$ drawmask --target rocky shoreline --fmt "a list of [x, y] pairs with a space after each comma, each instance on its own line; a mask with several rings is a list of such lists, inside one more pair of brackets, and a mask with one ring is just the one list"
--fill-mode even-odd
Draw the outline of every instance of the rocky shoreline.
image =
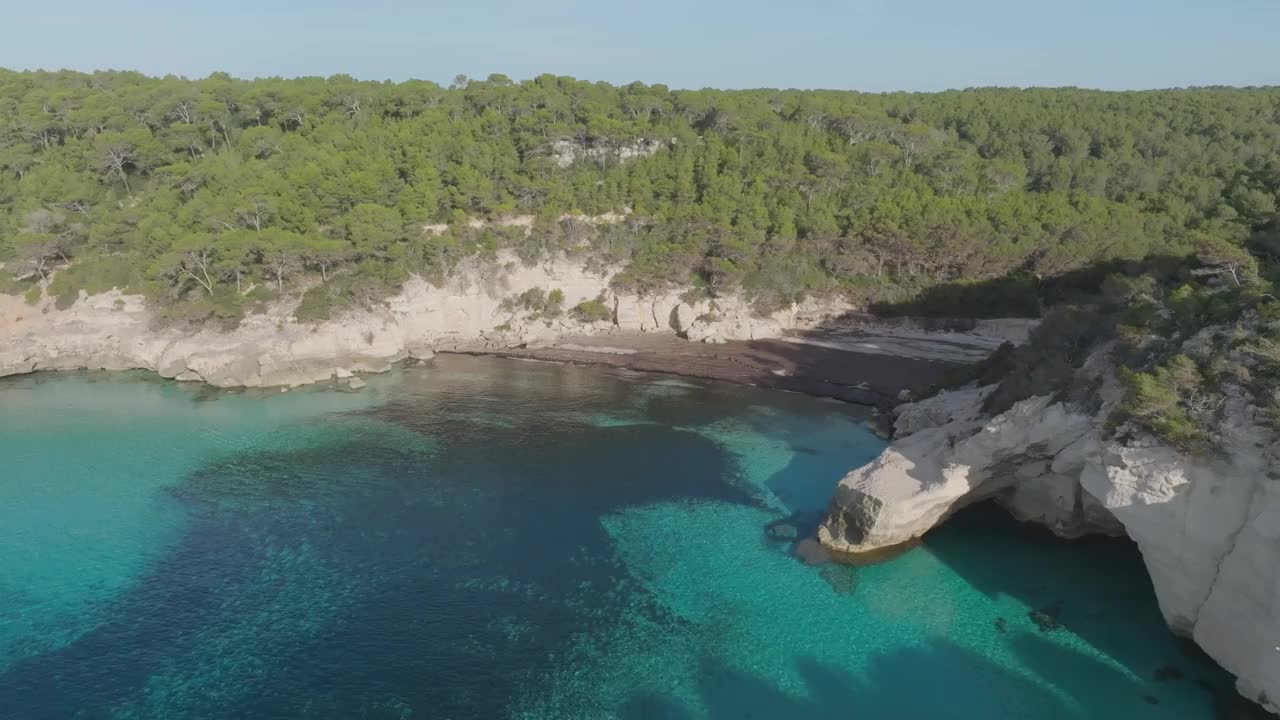
[[[373, 306], [349, 309], [333, 319], [317, 323], [300, 322], [292, 315], [298, 301], [285, 301], [248, 316], [232, 328], [211, 322], [193, 325], [168, 323], [140, 296], [114, 291], [80, 298], [68, 307], [58, 307], [48, 297], [31, 306], [20, 297], [0, 295], [0, 376], [44, 370], [91, 369], [146, 369], [168, 378], [226, 387], [292, 387], [367, 372], [381, 372], [408, 358], [426, 359], [439, 350], [619, 365], [792, 390], [881, 405], [905, 388], [926, 385], [939, 378], [939, 369], [980, 359], [1007, 339], [1026, 337], [1030, 321], [959, 321], [937, 330], [909, 320], [881, 321], [853, 314], [849, 306], [837, 300], [813, 301], [763, 315], [741, 298], [689, 300], [679, 291], [643, 296], [613, 290], [611, 272], [587, 270], [567, 258], [528, 267], [509, 257], [489, 263], [465, 268], [440, 287], [412, 277], [399, 294]], [[532, 290], [547, 294], [557, 289], [564, 305], [553, 310], [521, 308], [515, 300]], [[573, 309], [583, 304], [596, 309], [589, 317]]]
[[1227, 403], [1223, 453], [1195, 457], [1154, 440], [1123, 442], [1107, 429], [1110, 410], [1122, 395], [1105, 352], [1098, 352], [1085, 367], [1099, 380], [1100, 409], [1089, 411], [1049, 397], [1032, 397], [995, 416], [983, 411], [983, 401], [992, 387], [971, 387], [896, 408], [895, 441], [874, 461], [851, 472], [840, 482], [818, 537], [837, 557], [889, 551], [917, 539], [960, 509], [982, 500], [995, 500], [1019, 519], [1043, 525], [1061, 537], [1073, 538], [1088, 534], [1128, 535], [1141, 551], [1163, 615], [1173, 632], [1191, 639], [1237, 678], [1240, 694], [1274, 713], [1280, 710], [1280, 510], [1280, 447], [1268, 440], [1254, 409], [1239, 399]]
[[[287, 302], [246, 318], [237, 327], [164, 325], [141, 297], [115, 291], [81, 298], [67, 308], [0, 295], [0, 376], [48, 370], [145, 369], [176, 380], [226, 387], [291, 387], [336, 379], [359, 388], [359, 373], [386, 371], [397, 363], [443, 352], [610, 366], [726, 381], [829, 397], [889, 409], [907, 392], [937, 384], [949, 369], [980, 360], [1005, 341], [1024, 342], [1034, 322], [957, 320], [942, 323], [868, 318], [837, 302], [813, 302], [761, 316], [741, 298], [689, 301], [678, 292], [644, 297], [611, 290], [610, 273], [592, 273], [567, 260], [528, 268], [512, 261], [469, 269], [439, 288], [416, 278], [387, 302], [314, 325], [296, 321]], [[1241, 694], [1274, 711], [1280, 692], [1280, 561], [1280, 483], [1272, 481], [1276, 450], [1261, 447], [1249, 408], [1233, 407], [1232, 451], [1222, 460], [1191, 458], [1155, 442], [1139, 447], [1118, 445], [1103, 434], [1105, 411], [1118, 392], [1113, 383], [1102, 387], [1103, 412], [1085, 413], [1049, 398], [1032, 398], [993, 418], [982, 411], [984, 388], [970, 388], [899, 407], [895, 414], [896, 440], [880, 457], [842, 479], [819, 539], [838, 555], [882, 552], [912, 541], [964, 505], [994, 498], [1023, 520], [1036, 522], [1067, 538], [1097, 532], [1129, 535], [1142, 549], [1162, 610], [1172, 629], [1191, 638], [1240, 680]], [[512, 310], [511, 297], [533, 288], [561, 290], [569, 307], [588, 301], [608, 309], [609, 317], [589, 320]]]

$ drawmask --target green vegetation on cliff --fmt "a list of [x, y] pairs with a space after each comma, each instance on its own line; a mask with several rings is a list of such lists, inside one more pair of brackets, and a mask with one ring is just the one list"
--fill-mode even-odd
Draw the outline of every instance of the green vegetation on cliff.
[[[438, 282], [468, 256], [511, 249], [528, 261], [561, 251], [625, 267], [614, 282], [637, 291], [691, 284], [708, 295], [742, 292], [774, 308], [810, 294], [835, 292], [912, 311], [969, 315], [1038, 314], [1045, 280], [1111, 260], [1240, 254], [1274, 222], [1280, 177], [1280, 89], [1210, 89], [1117, 93], [1064, 89], [987, 89], [930, 94], [773, 91], [676, 91], [638, 84], [619, 87], [545, 75], [519, 84], [499, 75], [444, 87], [428, 82], [362, 83], [345, 76], [243, 81], [219, 73], [198, 81], [126, 73], [0, 72], [0, 254], [6, 291], [21, 292], [51, 277], [47, 290], [67, 304], [80, 292], [122, 287], [155, 297], [173, 318], [237, 317], [275, 296], [305, 292], [301, 314], [315, 320], [344, 305], [377, 303], [413, 273]], [[628, 212], [616, 222], [592, 223], [580, 216]], [[532, 227], [489, 222], [520, 215], [533, 216]], [[573, 308], [575, 316], [602, 317], [600, 307]]]
[[[1124, 396], [1111, 413], [1110, 427], [1117, 432], [1144, 431], [1186, 451], [1207, 452], [1221, 445], [1222, 423], [1232, 402], [1256, 408], [1255, 419], [1280, 440], [1280, 303], [1275, 281], [1280, 277], [1280, 249], [1273, 231], [1264, 231], [1253, 238], [1254, 255], [1237, 249], [1212, 253], [1205, 250], [1189, 258], [1153, 257], [1142, 261], [1111, 263], [1046, 283], [1041, 291], [1052, 304], [1029, 344], [1015, 349], [1007, 345], [974, 371], [962, 373], [955, 382], [1000, 383], [987, 400], [986, 411], [1000, 413], [1019, 401], [1036, 395], [1054, 395], [1097, 410], [1105, 370], [1114, 363]], [[1109, 362], [1092, 368], [1088, 361], [1104, 348]]]

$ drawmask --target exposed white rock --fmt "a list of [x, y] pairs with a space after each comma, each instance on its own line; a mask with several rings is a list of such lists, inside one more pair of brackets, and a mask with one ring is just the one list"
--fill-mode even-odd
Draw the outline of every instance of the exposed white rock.
[[900, 438], [869, 464], [850, 473], [840, 483], [818, 539], [833, 549], [854, 552], [872, 551], [920, 536], [960, 507], [993, 496], [1020, 519], [1042, 523], [1066, 538], [1092, 532], [1128, 534], [1140, 547], [1164, 616], [1173, 630], [1192, 637], [1211, 656], [1237, 677], [1240, 692], [1275, 712], [1280, 694], [1280, 469], [1268, 454], [1274, 448], [1242, 400], [1227, 404], [1223, 452], [1212, 457], [1193, 457], [1153, 442], [1130, 447], [1104, 436], [1105, 420], [1118, 393], [1104, 381], [1099, 392], [1104, 407], [1092, 416], [1041, 396], [1018, 403], [992, 419], [981, 415], [982, 394], [969, 389], [899, 409]]
[[[821, 541], [844, 552], [864, 552], [907, 542], [922, 535], [956, 510], [996, 494], [1017, 483], [1053, 474], [1053, 459], [1066, 448], [1078, 442], [1091, 428], [1091, 417], [1069, 412], [1064, 405], [1045, 397], [1024, 401], [993, 419], [970, 419], [973, 413], [952, 409], [960, 417], [944, 424], [919, 430], [893, 444], [873, 462], [853, 471], [839, 483], [830, 515], [819, 531]], [[964, 394], [976, 403], [982, 394], [971, 390]]]
[[1228, 406], [1222, 439], [1224, 452], [1208, 457], [1190, 457], [1166, 446], [1128, 447], [1111, 442], [1090, 456], [1080, 480], [1087, 491], [1102, 500], [1140, 546], [1164, 615], [1174, 629], [1193, 638], [1209, 655], [1238, 676], [1241, 693], [1260, 702], [1276, 713], [1280, 696], [1280, 476], [1265, 454], [1266, 437], [1253, 419], [1253, 410], [1238, 400]]
[[363, 380], [357, 377], [356, 377], [349, 380], [347, 384], [350, 388], [354, 390], [358, 390], [363, 388], [367, 386], [367, 383]]
[[610, 161], [623, 162], [652, 155], [676, 141], [673, 139], [669, 141], [639, 138], [631, 141], [618, 143], [606, 142], [592, 142], [565, 139], [556, 141], [551, 145], [552, 152], [558, 166], [562, 168], [568, 167], [577, 162], [588, 160], [598, 162]]
[[686, 333], [693, 328], [698, 319], [695, 309], [687, 303], [682, 301], [674, 306], [670, 312], [669, 319], [673, 331], [680, 334]]
[[690, 333], [689, 339], [697, 342], [701, 342], [707, 344], [723, 344], [727, 342], [724, 338], [720, 336], [718, 332], [710, 328], [700, 328]]
[[[204, 382], [219, 386], [290, 386], [327, 380], [344, 372], [380, 372], [406, 357], [429, 359], [437, 349], [481, 349], [553, 343], [562, 336], [627, 331], [677, 333], [695, 325], [697, 340], [774, 338], [787, 330], [807, 327], [850, 308], [841, 302], [810, 302], [764, 317], [756, 315], [748, 302], [735, 298], [717, 299], [714, 314], [708, 300], [689, 305], [675, 293], [643, 297], [611, 289], [612, 271], [592, 271], [567, 258], [526, 267], [509, 254], [495, 262], [467, 264], [441, 288], [414, 277], [382, 306], [355, 310], [315, 326], [291, 321], [294, 303], [283, 303], [245, 319], [233, 331], [218, 327], [161, 327], [141, 297], [114, 292], [82, 297], [68, 309], [58, 311], [48, 299], [33, 307], [19, 297], [0, 295], [0, 376], [46, 369], [151, 369], [165, 377]], [[532, 288], [563, 291], [566, 309], [601, 297], [614, 312], [613, 322], [582, 323], [563, 315], [549, 320], [504, 308], [503, 300]]]
[[894, 426], [895, 436], [901, 438], [922, 430], [941, 426], [954, 421], [973, 421], [983, 417], [982, 408], [984, 400], [994, 388], [990, 386], [972, 387], [954, 391], [944, 391], [921, 401], [900, 406], [894, 410], [896, 415]]
[[1044, 525], [1060, 537], [1075, 538], [1090, 534], [1125, 535], [1124, 527], [1106, 506], [1082, 489], [1078, 471], [1074, 473], [1053, 472], [1040, 474], [1015, 484], [996, 496], [996, 500], [1019, 520]]
[[975, 363], [986, 358], [1004, 343], [1024, 344], [1039, 321], [1034, 319], [1013, 318], [1001, 319], [934, 319], [900, 318], [886, 319], [863, 315], [849, 315], [817, 334], [786, 338], [792, 342], [876, 354], [882, 354], [946, 362]]

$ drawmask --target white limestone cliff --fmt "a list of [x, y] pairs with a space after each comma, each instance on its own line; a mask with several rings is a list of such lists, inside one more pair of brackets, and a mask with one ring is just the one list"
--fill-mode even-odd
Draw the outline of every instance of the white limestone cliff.
[[1276, 713], [1280, 694], [1280, 450], [1255, 421], [1253, 409], [1240, 399], [1227, 404], [1222, 452], [1198, 458], [1149, 440], [1139, 444], [1122, 444], [1103, 429], [1116, 389], [1103, 389], [1103, 409], [1093, 414], [1046, 397], [1030, 398], [991, 418], [981, 412], [986, 389], [967, 389], [898, 408], [897, 440], [873, 461], [843, 478], [818, 538], [829, 547], [843, 552], [866, 552], [913, 540], [967, 504], [994, 497], [1020, 519], [1043, 523], [1062, 536], [1072, 537], [1090, 532], [1126, 533], [1140, 548], [1165, 618], [1174, 631], [1192, 638], [1237, 679], [1240, 693]]
[[675, 143], [675, 139], [666, 140], [638, 138], [629, 141], [615, 142], [598, 141], [590, 142], [574, 139], [562, 139], [551, 143], [551, 152], [559, 168], [566, 168], [578, 162], [588, 161], [601, 163], [610, 162], [623, 162], [651, 156]]
[[1136, 447], [1104, 442], [1092, 453], [1080, 479], [1086, 492], [1100, 500], [1122, 524], [1141, 549], [1163, 613], [1174, 630], [1191, 637], [1211, 656], [1239, 678], [1239, 691], [1275, 712], [1280, 711], [1280, 467], [1276, 461], [1277, 448], [1255, 421], [1253, 407], [1234, 399], [1226, 410], [1221, 452], [1195, 459], [1158, 443]]
[[[291, 386], [324, 380], [354, 371], [378, 372], [407, 357], [428, 357], [437, 349], [489, 349], [551, 342], [561, 336], [623, 331], [673, 333], [706, 342], [777, 337], [786, 330], [808, 326], [849, 308], [839, 302], [809, 302], [761, 318], [744, 300], [734, 298], [688, 305], [676, 292], [644, 297], [612, 290], [610, 272], [584, 269], [580, 263], [564, 258], [531, 266], [523, 265], [512, 256], [502, 256], [497, 262], [468, 264], [439, 288], [415, 277], [399, 293], [375, 308], [353, 309], [332, 320], [317, 324], [300, 323], [290, 316], [296, 300], [247, 317], [232, 330], [209, 323], [201, 326], [164, 326], [142, 297], [114, 291], [81, 298], [69, 308], [58, 310], [48, 298], [33, 307], [19, 297], [0, 295], [0, 376], [49, 369], [147, 369], [177, 380], [203, 381], [216, 386]], [[551, 320], [505, 309], [502, 301], [531, 288], [563, 291], [566, 311], [580, 302], [602, 298], [614, 319], [584, 324], [564, 313]]]

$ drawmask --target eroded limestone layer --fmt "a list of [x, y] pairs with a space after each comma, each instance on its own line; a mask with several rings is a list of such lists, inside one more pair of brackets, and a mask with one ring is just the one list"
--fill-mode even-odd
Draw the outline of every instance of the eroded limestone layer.
[[[621, 331], [675, 333], [702, 342], [770, 338], [847, 309], [841, 303], [810, 303], [761, 317], [744, 301], [734, 298], [688, 304], [676, 293], [645, 297], [613, 291], [610, 272], [593, 272], [568, 259], [526, 266], [509, 256], [494, 263], [466, 266], [440, 288], [414, 277], [399, 294], [374, 307], [351, 309], [332, 321], [316, 324], [298, 323], [291, 315], [296, 302], [282, 303], [261, 314], [249, 315], [234, 330], [208, 323], [202, 326], [163, 326], [141, 297], [115, 291], [82, 298], [69, 308], [58, 309], [48, 300], [32, 307], [18, 297], [0, 296], [0, 376], [46, 369], [149, 369], [169, 378], [205, 382], [218, 386], [292, 386], [323, 380], [355, 371], [378, 372], [407, 357], [427, 357], [436, 349], [510, 347], [548, 342], [567, 334], [587, 335]], [[551, 319], [513, 310], [504, 301], [532, 288], [564, 292], [563, 312]], [[567, 312], [580, 302], [602, 300], [611, 317], [595, 322], [580, 322]]]

